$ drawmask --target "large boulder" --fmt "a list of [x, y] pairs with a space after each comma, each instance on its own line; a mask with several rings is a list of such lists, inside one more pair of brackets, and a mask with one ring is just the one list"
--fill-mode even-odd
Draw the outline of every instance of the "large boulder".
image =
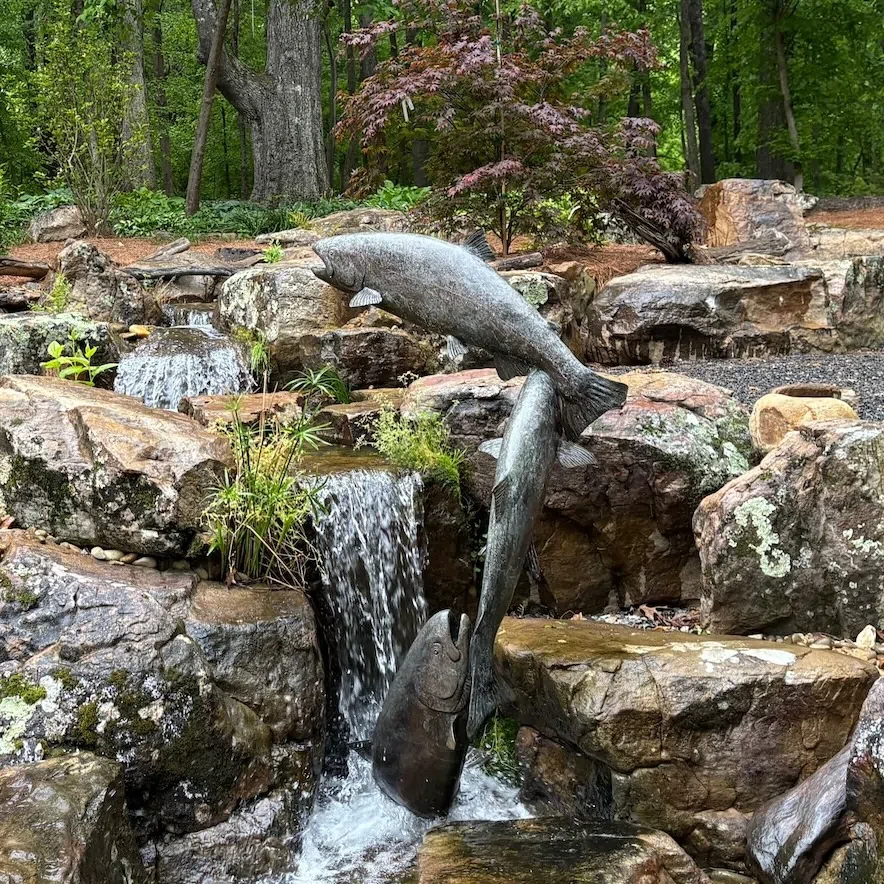
[[804, 213], [809, 207], [807, 197], [785, 182], [776, 180], [730, 178], [725, 179], [705, 187], [697, 208], [705, 221], [707, 243], [712, 247], [730, 246], [761, 239], [770, 231], [787, 239], [788, 248], [795, 250], [805, 248], [810, 244]]
[[323, 237], [353, 233], [374, 232], [402, 232], [408, 229], [407, 218], [404, 213], [394, 210], [366, 207], [334, 213], [321, 218], [311, 220], [310, 229]]
[[578, 884], [708, 884], [709, 879], [673, 841], [663, 833], [641, 826], [608, 822], [579, 822], [565, 818], [547, 818], [539, 820], [453, 823], [433, 829], [425, 835], [418, 857], [417, 884], [540, 884], [545, 881]]
[[61, 242], [83, 236], [87, 231], [80, 212], [79, 208], [73, 205], [59, 207], [42, 212], [33, 218], [28, 227], [28, 238], [34, 243]]
[[42, 372], [41, 363], [49, 360], [48, 348], [51, 343], [69, 344], [75, 337], [79, 346], [91, 345], [99, 348], [92, 360], [95, 365], [117, 362], [119, 358], [119, 346], [107, 323], [89, 320], [71, 313], [24, 312], [0, 317], [0, 374], [38, 374]]
[[585, 353], [590, 360], [611, 364], [659, 363], [663, 359], [686, 359], [751, 356], [815, 349], [825, 350], [834, 347], [825, 275], [819, 268], [800, 266], [651, 265], [610, 281], [591, 303], [588, 313], [589, 336]]
[[132, 398], [68, 381], [24, 375], [0, 378], [0, 506], [22, 526], [43, 528], [59, 538], [86, 546], [98, 545], [147, 554], [185, 554], [203, 527], [202, 515], [206, 497], [232, 462], [228, 443], [183, 415], [151, 409]]
[[283, 380], [303, 367], [299, 345], [305, 335], [317, 336], [342, 326], [351, 315], [344, 294], [316, 277], [308, 267], [296, 264], [279, 263], [252, 267], [232, 276], [223, 285], [219, 299], [219, 313], [222, 323], [229, 328], [260, 334], [267, 343], [273, 371]]
[[511, 698], [505, 713], [610, 767], [614, 818], [651, 825], [671, 834], [703, 865], [741, 868], [747, 817], [763, 803], [789, 789], [842, 749], [877, 673], [874, 666], [847, 655], [742, 638], [631, 630], [587, 621], [523, 620], [506, 618], [497, 635], [494, 662], [498, 675]]
[[[235, 588], [198, 580], [192, 573], [163, 572], [106, 562], [51, 544], [42, 545], [21, 532], [7, 532], [0, 569], [4, 587], [0, 604], [0, 639], [5, 662], [0, 670], [0, 754], [13, 762], [81, 748], [121, 761], [137, 835], [156, 837], [158, 856], [175, 849], [170, 839], [223, 826], [210, 840], [216, 860], [223, 847], [234, 860], [238, 843], [253, 844], [256, 830], [286, 838], [295, 833], [309, 811], [322, 754], [324, 706], [323, 667], [313, 611], [304, 592]], [[285, 803], [269, 826], [265, 798]], [[179, 881], [171, 872], [163, 881]]]
[[831, 227], [826, 225], [817, 225], [811, 224], [809, 229], [811, 254], [814, 259], [840, 259], [867, 256], [884, 256], [884, 229], [876, 228], [864, 229]]
[[884, 346], [884, 256], [872, 257], [859, 257], [848, 260], [815, 263], [825, 276], [831, 323], [836, 330], [838, 346], [843, 349], [876, 348]]
[[851, 638], [869, 623], [884, 627], [884, 495], [880, 465], [884, 459], [884, 425], [875, 422], [831, 421], [809, 425], [791, 433], [756, 467], [703, 500], [695, 514], [694, 529], [703, 573], [702, 622], [712, 630], [738, 633], [820, 631]]
[[85, 753], [52, 759], [43, 762], [0, 769], [0, 880], [18, 884], [144, 884], [147, 880], [128, 819], [120, 764]]
[[[621, 605], [699, 598], [699, 567], [691, 527], [693, 512], [703, 497], [748, 469], [751, 450], [746, 411], [727, 390], [676, 374], [661, 372], [634, 372], [617, 377], [629, 386], [625, 406], [602, 415], [584, 434], [580, 443], [594, 454], [598, 464], [588, 468], [554, 467], [547, 486], [545, 507], [535, 530], [535, 542], [544, 574], [559, 612], [580, 610], [594, 614], [604, 608], [612, 591]], [[471, 457], [470, 486], [476, 496], [488, 503], [497, 461], [479, 451]]]
[[750, 417], [749, 427], [753, 443], [758, 451], [767, 454], [780, 443], [787, 433], [813, 422], [838, 419], [855, 420], [859, 418], [851, 405], [837, 397], [829, 395], [814, 395], [812, 390], [806, 395], [794, 395], [774, 391], [763, 396], [755, 402]]
[[111, 258], [93, 245], [84, 241], [74, 241], [65, 246], [56, 257], [56, 268], [72, 286], [65, 308], [79, 312], [93, 320], [131, 325], [156, 320], [156, 304], [147, 295], [138, 280], [118, 268]]

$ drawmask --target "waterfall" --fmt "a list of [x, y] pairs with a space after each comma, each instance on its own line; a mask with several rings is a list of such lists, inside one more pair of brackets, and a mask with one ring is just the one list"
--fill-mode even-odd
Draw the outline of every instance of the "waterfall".
[[320, 495], [327, 513], [316, 522], [317, 539], [324, 589], [337, 626], [337, 651], [342, 680], [339, 707], [353, 740], [369, 740], [382, 702], [400, 662], [427, 616], [427, 606], [423, 591], [419, 532], [422, 520], [422, 482], [417, 474], [358, 470], [327, 476]]
[[[317, 523], [317, 542], [325, 592], [336, 623], [338, 659], [342, 675], [339, 708], [354, 741], [370, 739], [379, 710], [398, 666], [428, 614], [422, 587], [422, 563], [418, 542], [422, 519], [422, 482], [416, 474], [358, 470], [328, 475], [321, 493], [327, 512]], [[277, 884], [386, 884], [397, 881], [413, 861], [420, 839], [434, 823], [414, 816], [382, 794], [373, 781], [370, 761], [350, 750], [346, 778], [326, 776], [319, 791], [316, 807], [303, 834], [295, 871], [271, 880]], [[517, 790], [485, 774], [472, 750], [462, 775], [460, 791], [448, 819], [505, 819], [529, 816], [517, 798]]]
[[162, 314], [169, 326], [208, 327], [214, 327], [215, 303], [187, 302], [174, 302], [162, 304]]
[[138, 397], [147, 405], [158, 408], [176, 410], [182, 398], [204, 395], [246, 392], [251, 389], [253, 381], [243, 349], [230, 338], [210, 328], [176, 327], [155, 329], [148, 339], [121, 357], [114, 386], [114, 391]]

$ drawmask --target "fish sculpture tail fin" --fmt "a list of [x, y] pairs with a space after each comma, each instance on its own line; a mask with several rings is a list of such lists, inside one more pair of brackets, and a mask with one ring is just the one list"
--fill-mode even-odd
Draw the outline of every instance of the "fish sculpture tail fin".
[[577, 441], [585, 429], [599, 417], [610, 409], [618, 408], [626, 401], [627, 385], [601, 376], [586, 367], [581, 375], [576, 391], [569, 391], [569, 396], [561, 396], [561, 411], [564, 434], [570, 441]]
[[467, 738], [472, 742], [479, 736], [485, 723], [498, 707], [500, 701], [500, 697], [492, 667], [490, 650], [475, 643], [471, 649], [471, 659], [472, 679], [467, 726]]

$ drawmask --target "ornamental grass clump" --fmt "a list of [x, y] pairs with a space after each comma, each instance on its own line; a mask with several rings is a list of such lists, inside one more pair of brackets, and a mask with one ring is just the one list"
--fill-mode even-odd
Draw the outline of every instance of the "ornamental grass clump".
[[305, 586], [307, 565], [314, 554], [306, 529], [309, 519], [321, 511], [317, 484], [305, 481], [300, 465], [305, 450], [318, 448], [320, 441], [309, 415], [303, 414], [296, 422], [283, 424], [262, 419], [257, 427], [245, 426], [234, 409], [234, 421], [228, 432], [235, 461], [235, 470], [227, 471], [204, 512], [204, 518], [211, 537], [210, 549], [219, 553], [224, 564], [227, 584], [259, 580], [296, 588]]
[[460, 497], [461, 468], [464, 462], [464, 452], [450, 445], [448, 429], [439, 415], [431, 412], [425, 412], [412, 416], [403, 416], [390, 405], [386, 405], [381, 411], [374, 433], [373, 446], [396, 466], [418, 471], [425, 477], [442, 483]]

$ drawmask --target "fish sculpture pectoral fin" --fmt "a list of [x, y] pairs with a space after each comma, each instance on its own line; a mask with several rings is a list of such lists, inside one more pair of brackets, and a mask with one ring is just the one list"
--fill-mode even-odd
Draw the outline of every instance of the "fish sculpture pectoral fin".
[[495, 438], [497, 439], [488, 440], [480, 444], [478, 450], [483, 453], [487, 454], [496, 459], [500, 457], [503, 442], [503, 438]]
[[496, 256], [487, 241], [484, 231], [478, 229], [466, 239], [463, 244], [465, 248], [483, 261], [488, 262], [496, 260]]
[[597, 460], [593, 453], [575, 443], [566, 440], [562, 440], [559, 445], [557, 453], [557, 459], [560, 464], [566, 468], [585, 467], [597, 464]]
[[502, 380], [506, 381], [516, 377], [527, 376], [531, 368], [528, 364], [512, 357], [501, 354], [494, 354], [495, 369]]
[[382, 303], [382, 295], [374, 289], [366, 287], [362, 289], [355, 295], [351, 299], [349, 303], [349, 307], [363, 307]]
[[466, 346], [454, 336], [447, 335], [446, 350], [448, 358], [453, 361], [461, 357], [466, 354], [467, 350]]

